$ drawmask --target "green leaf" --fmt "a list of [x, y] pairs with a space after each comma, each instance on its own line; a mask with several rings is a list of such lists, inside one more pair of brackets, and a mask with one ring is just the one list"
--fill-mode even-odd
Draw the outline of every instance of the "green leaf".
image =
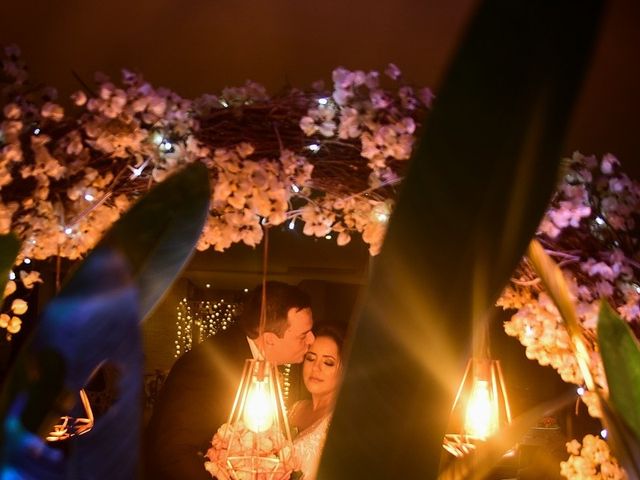
[[536, 273], [540, 278], [547, 292], [553, 301], [560, 314], [571, 340], [574, 353], [582, 375], [589, 390], [594, 391], [595, 387], [589, 363], [590, 357], [575, 307], [562, 271], [559, 267], [544, 250], [540, 243], [536, 240], [531, 240], [527, 254], [529, 259]]
[[374, 266], [364, 306], [355, 328], [348, 363], [318, 476], [335, 480], [359, 478], [436, 478], [447, 420], [469, 351], [473, 327], [490, 316], [495, 302], [533, 235], [553, 190], [565, 132], [593, 44], [602, 1], [582, 1], [579, 9], [566, 2], [489, 0], [482, 3], [447, 74], [408, 169], [381, 253]]
[[14, 234], [8, 234], [6, 235], [0, 235], [0, 291], [3, 295], [7, 283], [9, 279], [9, 273], [15, 262], [20, 246], [20, 242]]
[[[139, 290], [141, 314], [141, 319], [145, 318], [159, 301], [188, 261], [202, 231], [207, 214], [210, 196], [208, 170], [202, 163], [195, 163], [175, 174], [154, 188], [130, 209], [109, 231], [93, 251], [97, 251], [102, 247], [108, 246], [123, 254], [130, 266], [133, 279]], [[85, 287], [72, 276], [62, 290], [73, 289], [80, 295]]]
[[[130, 477], [137, 458], [130, 453], [137, 451], [138, 406], [142, 356], [138, 324], [160, 299], [189, 258], [200, 235], [207, 215], [210, 195], [208, 173], [204, 165], [198, 163], [187, 167], [151, 190], [121, 218], [70, 276], [58, 295], [48, 304], [37, 327], [23, 347], [0, 397], [0, 422], [7, 422], [7, 414], [20, 396], [25, 397], [25, 405], [20, 417], [25, 427], [31, 431], [47, 430], [52, 417], [68, 414], [70, 396], [78, 391], [101, 362], [110, 359], [119, 366], [120, 378], [118, 404], [101, 420], [101, 426], [89, 437], [105, 446], [83, 453], [84, 460], [74, 460], [76, 467], [91, 465], [98, 471], [122, 468], [124, 477]], [[117, 462], [104, 460], [105, 447], [124, 460]], [[105, 445], [118, 438], [116, 451]], [[103, 460], [95, 459], [91, 455], [102, 455]], [[109, 432], [120, 432], [109, 437]]]
[[609, 388], [609, 399], [615, 411], [631, 429], [635, 435], [636, 443], [640, 442], [640, 345], [627, 323], [619, 317], [606, 301], [602, 301], [599, 316], [597, 330], [599, 346]]
[[600, 397], [601, 407], [603, 415], [603, 423], [608, 432], [608, 442], [613, 453], [619, 463], [624, 469], [629, 479], [640, 479], [640, 442], [638, 437], [629, 427], [618, 413], [612, 407], [611, 402], [604, 398]]

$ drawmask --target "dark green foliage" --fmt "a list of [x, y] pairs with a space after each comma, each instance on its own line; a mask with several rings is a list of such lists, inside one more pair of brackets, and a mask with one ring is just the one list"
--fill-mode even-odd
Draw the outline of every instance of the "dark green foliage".
[[613, 452], [625, 469], [630, 479], [640, 479], [640, 345], [626, 322], [620, 318], [607, 302], [602, 301], [597, 328], [600, 349], [609, 389], [609, 399], [602, 399], [605, 425], [608, 429]]
[[[169, 178], [148, 193], [125, 214], [109, 231], [96, 248], [109, 246], [124, 255], [130, 267], [133, 280], [139, 290], [141, 319], [146, 318], [187, 262], [201, 233], [206, 218], [210, 196], [208, 170], [200, 162], [189, 166], [179, 173]], [[73, 275], [63, 289], [70, 288], [81, 293], [84, 287], [73, 279]]]
[[342, 479], [365, 478], [409, 478], [432, 479], [438, 475], [441, 444], [455, 392], [470, 351], [472, 324], [487, 320], [493, 304], [522, 255], [544, 211], [555, 184], [558, 163], [562, 153], [562, 140], [592, 45], [602, 2], [489, 0], [482, 4], [451, 66], [411, 164], [381, 254], [375, 266], [369, 290], [355, 333], [349, 362], [320, 469], [320, 478]]
[[[3, 428], [0, 432], [0, 478], [14, 467], [26, 478], [135, 478], [139, 442], [142, 351], [139, 323], [160, 299], [188, 259], [201, 232], [208, 211], [209, 191], [208, 172], [203, 165], [195, 163], [153, 189], [125, 214], [71, 276], [55, 299], [47, 305], [38, 326], [24, 347], [3, 389], [0, 399], [0, 416]], [[45, 435], [60, 416], [68, 415], [78, 391], [103, 362], [111, 362], [119, 372], [117, 400], [89, 433], [69, 441], [67, 457], [48, 462], [56, 455], [33, 434]]]

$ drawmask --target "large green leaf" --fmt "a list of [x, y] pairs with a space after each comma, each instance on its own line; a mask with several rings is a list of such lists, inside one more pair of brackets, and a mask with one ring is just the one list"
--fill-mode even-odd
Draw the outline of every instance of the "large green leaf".
[[[56, 416], [68, 413], [74, 395], [102, 362], [112, 360], [120, 371], [118, 399], [105, 416], [99, 419], [91, 435], [76, 444], [69, 461], [73, 478], [85, 478], [89, 473], [96, 478], [133, 478], [137, 457], [142, 352], [138, 321], [151, 311], [189, 258], [200, 234], [208, 211], [209, 193], [208, 170], [201, 164], [194, 164], [181, 171], [153, 189], [129, 210], [112, 228], [98, 245], [70, 276], [58, 295], [47, 306], [38, 326], [23, 348], [0, 397], [0, 428], [18, 416], [28, 432], [47, 432]], [[27, 469], [39, 467], [39, 459], [30, 457], [30, 449], [18, 449], [15, 457], [1, 459], [5, 466], [20, 463]], [[24, 403], [17, 413], [10, 414], [19, 402]], [[21, 438], [10, 438], [5, 444], [21, 442]]]
[[626, 322], [619, 317], [606, 301], [602, 301], [599, 316], [597, 329], [599, 345], [609, 388], [609, 399], [615, 410], [635, 434], [636, 442], [640, 443], [640, 346], [636, 338]]
[[472, 320], [485, 320], [491, 313], [492, 306], [535, 231], [554, 186], [564, 133], [591, 49], [602, 2], [488, 0], [481, 5], [450, 68], [411, 164], [381, 254], [375, 267], [357, 327], [318, 478], [342, 479], [365, 478], [436, 478], [448, 416], [471, 344]]
[[580, 371], [589, 390], [595, 390], [590, 364], [590, 358], [583, 332], [575, 307], [562, 271], [559, 267], [544, 250], [540, 243], [536, 240], [532, 240], [529, 246], [527, 255], [536, 273], [542, 281], [546, 291], [552, 299], [562, 318], [565, 327], [571, 339], [571, 343]]
[[[614, 455], [625, 471], [629, 480], [636, 480], [640, 479], [640, 440], [637, 435], [628, 425], [623, 418], [611, 404], [610, 400], [600, 397], [603, 423], [608, 431], [608, 442]], [[637, 409], [637, 405], [633, 408]]]
[[[598, 339], [610, 392], [610, 399], [600, 397], [600, 403], [603, 416], [602, 420], [609, 432], [609, 441], [614, 454], [625, 469], [629, 478], [640, 478], [640, 438], [639, 434], [640, 418], [637, 407], [640, 403], [640, 352], [637, 341], [627, 324], [603, 301], [601, 305], [598, 324]], [[538, 242], [534, 240], [529, 247], [528, 256], [545, 289], [556, 305], [571, 339], [571, 343], [581, 372], [586, 384], [590, 390], [597, 391], [592, 374], [589, 354], [581, 325], [563, 273]]]
[[20, 244], [17, 238], [14, 234], [8, 234], [6, 235], [0, 235], [0, 295], [2, 295], [9, 277], [9, 273], [14, 263], [20, 248]]
[[[113, 226], [95, 249], [108, 246], [123, 254], [130, 266], [133, 279], [139, 290], [141, 314], [142, 320], [148, 315], [186, 264], [202, 231], [208, 210], [210, 195], [208, 172], [203, 164], [197, 163], [189, 166], [155, 187], [138, 202]], [[72, 289], [82, 292], [84, 286], [73, 279], [82, 277], [72, 275], [62, 290]]]

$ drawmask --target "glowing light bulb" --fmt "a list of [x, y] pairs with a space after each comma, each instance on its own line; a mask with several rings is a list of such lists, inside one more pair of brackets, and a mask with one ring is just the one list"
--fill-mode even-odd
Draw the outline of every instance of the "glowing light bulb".
[[243, 413], [243, 420], [247, 428], [257, 433], [268, 430], [274, 424], [274, 412], [273, 406], [270, 401], [269, 385], [267, 379], [259, 380], [254, 377], [248, 391]]
[[378, 212], [377, 214], [376, 212], [376, 218], [379, 222], [384, 223], [386, 223], [389, 219], [389, 215], [386, 213], [382, 212]]
[[10, 271], [9, 275], [9, 279], [11, 280], [15, 280], [16, 276], [16, 274], [12, 271]]
[[30, 264], [31, 263], [31, 259], [29, 258], [25, 258], [23, 262], [26, 264]]
[[152, 134], [152, 138], [151, 138], [153, 143], [159, 146], [163, 141], [164, 139], [163, 135], [158, 131], [154, 131]]
[[318, 104], [323, 105], [327, 105], [328, 101], [328, 98], [324, 97], [318, 99]]
[[142, 173], [143, 167], [140, 167], [136, 168], [132, 168], [132, 174], [130, 178], [134, 178], [139, 177]]
[[289, 229], [292, 230], [295, 228], [295, 219], [296, 218], [292, 219], [288, 226]]
[[90, 202], [94, 200], [95, 198], [92, 194], [88, 193], [87, 192], [84, 196], [85, 200], [89, 201]]
[[73, 229], [71, 227], [67, 227], [64, 229], [64, 233], [67, 235], [71, 235], [73, 233]]
[[292, 183], [291, 188], [294, 193], [297, 193], [301, 190], [300, 189], [297, 185], [293, 184]]
[[608, 431], [606, 429], [602, 429], [600, 433], [600, 436], [604, 439], [606, 439], [608, 435]]
[[495, 406], [489, 389], [489, 385], [488, 381], [482, 380], [475, 380], [467, 406], [465, 418], [465, 428], [466, 434], [472, 437], [484, 440], [497, 431], [497, 416], [495, 410]]
[[314, 153], [317, 153], [320, 149], [321, 148], [319, 144], [311, 144], [307, 146], [307, 149]]
[[584, 395], [585, 391], [586, 390], [582, 387], [578, 387], [577, 390], [576, 389], [578, 395], [580, 396]]

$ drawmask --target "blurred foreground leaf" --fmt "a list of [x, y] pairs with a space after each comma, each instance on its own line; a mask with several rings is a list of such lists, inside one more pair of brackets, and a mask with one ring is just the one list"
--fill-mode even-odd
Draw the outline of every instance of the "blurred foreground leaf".
[[[23, 348], [0, 397], [1, 441], [0, 469], [4, 473], [19, 469], [25, 478], [135, 478], [138, 461], [142, 367], [142, 346], [139, 328], [140, 319], [151, 311], [189, 258], [201, 232], [208, 209], [209, 193], [208, 172], [203, 165], [194, 163], [153, 189], [127, 212], [72, 274], [59, 293], [47, 306], [37, 327]], [[62, 415], [69, 415], [79, 391], [102, 362], [112, 363], [118, 371], [117, 398], [88, 434], [68, 440], [68, 454], [64, 462], [47, 463], [41, 453], [51, 449], [32, 433], [45, 436]]]
[[318, 477], [335, 480], [361, 478], [436, 478], [449, 412], [470, 350], [472, 323], [488, 318], [495, 302], [534, 233], [555, 185], [563, 137], [590, 53], [602, 5], [602, 1], [535, 1], [489, 0], [482, 3], [449, 70], [407, 172], [382, 251], [374, 267], [365, 304], [354, 331], [350, 355]]
[[619, 317], [606, 301], [602, 301], [597, 328], [599, 345], [609, 389], [608, 401], [603, 399], [604, 422], [608, 430], [613, 451], [630, 478], [640, 478], [640, 346], [637, 339], [625, 321]]
[[[208, 171], [202, 163], [196, 163], [187, 167], [155, 187], [119, 219], [99, 243], [96, 249], [109, 246], [124, 255], [130, 267], [133, 280], [139, 289], [141, 319], [146, 318], [184, 267], [191, 255], [202, 231], [208, 210], [210, 195]], [[71, 277], [63, 289], [77, 289], [80, 293], [84, 286]]]

